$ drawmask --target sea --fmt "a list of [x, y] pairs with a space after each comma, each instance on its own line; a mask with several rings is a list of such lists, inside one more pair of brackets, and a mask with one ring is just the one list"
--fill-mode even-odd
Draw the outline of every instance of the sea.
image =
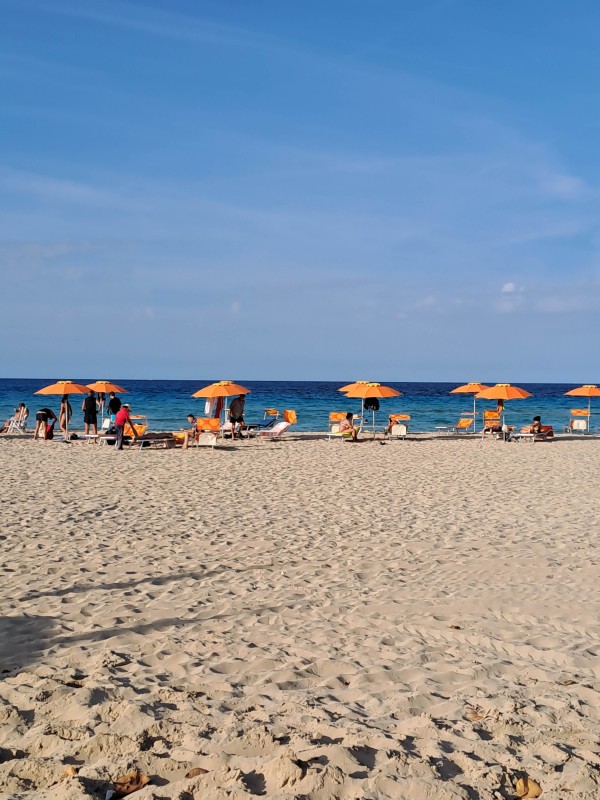
[[[338, 391], [342, 383], [311, 381], [259, 381], [235, 379], [251, 391], [246, 398], [245, 417], [248, 422], [263, 420], [265, 408], [294, 409], [297, 415], [296, 429], [300, 431], [326, 431], [330, 411], [361, 412], [361, 401], [347, 398]], [[473, 412], [472, 395], [454, 395], [449, 392], [464, 381], [452, 382], [423, 382], [385, 383], [401, 392], [401, 396], [381, 400], [376, 420], [377, 427], [384, 426], [390, 413], [410, 414], [409, 432], [432, 432], [438, 426], [455, 424], [464, 412]], [[186, 425], [186, 414], [204, 415], [204, 401], [190, 395], [213, 380], [132, 380], [125, 377], [110, 379], [129, 391], [121, 397], [131, 404], [131, 413], [146, 415], [151, 430], [177, 430]], [[573, 384], [539, 384], [518, 384], [531, 393], [531, 398], [506, 402], [505, 411], [506, 423], [517, 426], [527, 424], [536, 415], [540, 415], [544, 424], [552, 424], [558, 432], [569, 422], [571, 408], [587, 408], [587, 398], [564, 397]], [[34, 379], [0, 379], [0, 416], [2, 421], [11, 416], [19, 402], [25, 402], [33, 416], [38, 407], [48, 406], [58, 412], [59, 396], [35, 396], [36, 390], [56, 381], [55, 377]], [[81, 396], [70, 395], [73, 412], [72, 429], [82, 428]], [[495, 401], [477, 401], [478, 429], [481, 428], [481, 410], [497, 407]], [[76, 380], [84, 385], [97, 379], [92, 377]], [[592, 429], [594, 429], [594, 401], [592, 401]]]

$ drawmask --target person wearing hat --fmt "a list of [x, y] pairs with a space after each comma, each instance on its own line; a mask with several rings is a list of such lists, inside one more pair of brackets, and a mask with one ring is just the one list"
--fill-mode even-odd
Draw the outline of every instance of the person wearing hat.
[[131, 421], [130, 414], [130, 408], [129, 404], [123, 404], [116, 414], [115, 418], [116, 438], [115, 447], [118, 451], [123, 449], [123, 438], [125, 425], [129, 424], [132, 431], [134, 439], [137, 440], [138, 436], [134, 426]]

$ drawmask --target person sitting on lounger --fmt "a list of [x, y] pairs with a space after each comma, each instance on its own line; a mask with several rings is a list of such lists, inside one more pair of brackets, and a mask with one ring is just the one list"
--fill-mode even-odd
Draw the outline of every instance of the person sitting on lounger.
[[184, 439], [182, 449], [188, 449], [190, 441], [196, 441], [198, 437], [199, 433], [197, 426], [197, 421], [195, 416], [191, 413], [187, 415], [187, 420], [191, 427], [188, 429], [181, 429], [185, 431]]
[[521, 428], [520, 431], [521, 434], [529, 434], [536, 435], [542, 433], [541, 416], [534, 416], [533, 420], [531, 425], [527, 425]]
[[12, 423], [16, 423], [24, 429], [29, 414], [29, 410], [22, 401], [15, 410], [13, 416], [6, 421], [0, 430], [0, 434], [6, 432], [10, 427]]
[[533, 434], [537, 434], [541, 433], [541, 427], [542, 429], [541, 420], [541, 416], [535, 416], [529, 432]]
[[339, 428], [339, 434], [349, 434], [352, 440], [353, 441], [357, 441], [358, 432], [357, 428], [353, 425], [353, 416], [352, 412], [348, 412], [345, 418], [340, 421]]

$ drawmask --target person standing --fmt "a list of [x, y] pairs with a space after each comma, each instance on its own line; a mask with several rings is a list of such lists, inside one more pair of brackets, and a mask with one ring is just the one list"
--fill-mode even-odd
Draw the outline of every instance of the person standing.
[[244, 426], [244, 417], [245, 395], [240, 395], [232, 401], [229, 410], [229, 416], [232, 427], [232, 439], [236, 439], [236, 425], [239, 425], [239, 435], [242, 439], [242, 429]]
[[114, 423], [116, 415], [120, 409], [122, 404], [120, 399], [116, 397], [115, 392], [109, 392], [109, 398], [108, 409], [110, 417], [110, 421]]
[[90, 390], [89, 395], [83, 399], [82, 406], [82, 410], [84, 414], [84, 418], [85, 434], [88, 435], [90, 434], [97, 435], [97, 423], [98, 403], [94, 391]]
[[72, 408], [69, 400], [69, 396], [66, 394], [62, 396], [60, 403], [59, 416], [58, 420], [60, 429], [63, 433], [66, 441], [68, 441], [68, 423], [70, 422], [72, 415]]
[[116, 414], [115, 419], [116, 436], [115, 449], [119, 450], [123, 450], [123, 439], [125, 426], [129, 424], [132, 431], [134, 440], [139, 439], [134, 425], [132, 424], [130, 416], [130, 408], [129, 404], [123, 404]]

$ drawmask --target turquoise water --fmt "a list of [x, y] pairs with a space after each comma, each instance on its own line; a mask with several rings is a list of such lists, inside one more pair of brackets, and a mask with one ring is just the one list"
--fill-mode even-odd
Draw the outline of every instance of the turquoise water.
[[[240, 383], [251, 390], [246, 401], [246, 421], [257, 421], [263, 418], [263, 410], [268, 407], [296, 409], [298, 417], [297, 429], [305, 431], [327, 430], [329, 411], [360, 411], [360, 400], [349, 400], [337, 391], [341, 383], [313, 382], [261, 382], [239, 379]], [[451, 395], [449, 390], [466, 381], [460, 379], [453, 383], [388, 383], [401, 392], [403, 396], [380, 401], [381, 407], [377, 416], [378, 424], [384, 425], [388, 413], [407, 413], [411, 415], [410, 430], [415, 431], [431, 431], [438, 425], [454, 424], [464, 411], [473, 411], [471, 395]], [[191, 412], [198, 416], [203, 416], [205, 401], [191, 398], [192, 393], [211, 382], [211, 379], [194, 381], [146, 381], [115, 378], [115, 382], [129, 389], [127, 399], [133, 412], [147, 415], [151, 429], [162, 430], [177, 429], [184, 425], [186, 415]], [[514, 401], [506, 403], [506, 419], [509, 424], [527, 424], [535, 414], [541, 414], [543, 424], [553, 424], [558, 431], [569, 421], [569, 408], [587, 407], [587, 398], [567, 398], [563, 394], [574, 386], [570, 384], [520, 384], [534, 396], [524, 401]], [[0, 417], [4, 419], [11, 415], [15, 406], [23, 400], [32, 412], [46, 404], [58, 413], [59, 397], [34, 396], [34, 391], [54, 381], [55, 377], [35, 379], [0, 379]], [[83, 427], [80, 398], [73, 394], [71, 401], [74, 411], [73, 428]], [[477, 409], [495, 408], [495, 402], [480, 402]], [[97, 378], [76, 379], [85, 385]], [[592, 428], [595, 427], [594, 404], [592, 400]], [[600, 411], [600, 401], [595, 406]]]

